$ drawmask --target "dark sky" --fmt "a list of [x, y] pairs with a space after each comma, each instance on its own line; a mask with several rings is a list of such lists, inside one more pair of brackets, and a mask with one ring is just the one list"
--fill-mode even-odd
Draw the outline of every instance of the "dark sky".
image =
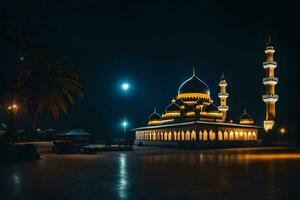
[[[180, 84], [192, 75], [192, 67], [196, 66], [197, 76], [208, 84], [216, 104], [220, 103], [217, 97], [219, 77], [223, 71], [228, 82], [230, 114], [236, 120], [245, 108], [258, 124], [262, 124], [265, 108], [260, 96], [266, 91], [261, 81], [265, 72], [261, 64], [265, 60], [264, 50], [269, 34], [276, 49], [275, 59], [279, 65], [275, 72], [279, 79], [277, 90], [280, 98], [277, 104], [277, 116], [280, 123], [288, 125], [297, 124], [299, 111], [298, 99], [300, 98], [298, 76], [300, 62], [299, 58], [300, 6], [296, 1], [214, 1], [153, 1], [129, 0], [99, 1], [81, 1], [77, 0], [67, 1], [1, 1], [0, 12], [1, 23], [16, 26], [23, 24], [23, 29], [33, 45], [52, 57], [66, 57], [72, 60], [75, 66], [81, 73], [86, 95], [83, 101], [77, 101], [76, 106], [70, 109], [69, 114], [55, 121], [45, 115], [39, 120], [39, 127], [89, 128], [101, 132], [118, 132], [122, 116], [123, 98], [118, 85], [125, 79], [133, 85], [127, 96], [130, 126], [134, 127], [146, 124], [148, 116], [156, 105], [158, 111], [162, 112], [171, 99], [175, 95]], [[1, 94], [5, 96], [5, 88], [12, 83], [21, 64], [19, 58], [23, 54], [1, 36], [0, 41], [0, 64], [1, 68], [0, 81]], [[7, 117], [2, 108], [1, 120], [6, 121]], [[20, 125], [25, 124], [24, 118], [20, 118]]]

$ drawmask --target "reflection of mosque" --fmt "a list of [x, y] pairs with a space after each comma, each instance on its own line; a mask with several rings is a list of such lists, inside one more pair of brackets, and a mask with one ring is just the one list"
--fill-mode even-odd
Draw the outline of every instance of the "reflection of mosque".
[[[195, 143], [202, 144], [230, 144], [234, 143], [247, 144], [256, 144], [259, 140], [258, 134], [259, 126], [254, 125], [254, 121], [250, 115], [244, 110], [239, 119], [239, 123], [236, 123], [231, 120], [227, 121], [227, 113], [229, 109], [227, 102], [228, 95], [227, 90], [227, 82], [222, 74], [219, 84], [220, 89], [218, 96], [220, 101], [219, 106], [214, 105], [213, 100], [210, 95], [210, 91], [208, 85], [198, 78], [194, 70], [192, 76], [184, 82], [181, 85], [178, 90], [178, 95], [169, 104], [162, 115], [158, 114], [156, 110], [149, 116], [148, 126], [134, 129], [137, 144], [154, 144], [158, 145], [163, 144]], [[270, 45], [270, 41], [267, 45], [267, 50]], [[275, 111], [275, 106], [271, 108]]]

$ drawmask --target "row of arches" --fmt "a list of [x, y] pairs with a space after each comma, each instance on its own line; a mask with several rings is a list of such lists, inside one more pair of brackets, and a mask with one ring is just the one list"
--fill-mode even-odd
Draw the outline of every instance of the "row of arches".
[[232, 131], [234, 130], [228, 131], [227, 130], [223, 131], [219, 130], [218, 132], [214, 132], [213, 130], [201, 130], [197, 133], [196, 130], [189, 131], [191, 130], [180, 130], [178, 131], [136, 131], [136, 140], [145, 140], [166, 141], [196, 141], [200, 140], [201, 141], [205, 141], [209, 140], [212, 141], [217, 140], [221, 141], [226, 140], [257, 140], [257, 135], [256, 131]]

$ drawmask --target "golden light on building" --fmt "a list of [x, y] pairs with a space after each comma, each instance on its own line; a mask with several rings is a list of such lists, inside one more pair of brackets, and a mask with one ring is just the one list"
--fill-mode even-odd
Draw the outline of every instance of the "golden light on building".
[[[208, 85], [197, 77], [194, 68], [192, 77], [183, 82], [179, 87], [177, 96], [167, 105], [162, 115], [158, 114], [155, 108], [153, 113], [149, 117], [148, 126], [134, 129], [136, 136], [136, 143], [141, 144], [152, 144], [156, 145], [167, 144], [171, 144], [170, 142], [182, 143], [185, 142], [197, 142], [207, 144], [212, 142], [216, 144], [220, 141], [224, 142], [245, 141], [249, 141], [249, 144], [256, 144], [258, 141], [258, 131], [261, 127], [254, 125], [254, 121], [250, 115], [245, 111], [240, 117], [239, 123], [234, 123], [232, 120], [227, 122], [226, 117], [229, 107], [227, 104], [227, 99], [229, 95], [227, 92], [227, 82], [222, 74], [219, 84], [220, 90], [218, 96], [220, 100], [220, 105], [216, 106], [213, 102]], [[160, 141], [162, 143], [155, 143]]]
[[266, 76], [263, 80], [263, 84], [265, 85], [266, 89], [266, 94], [263, 95], [262, 98], [266, 105], [266, 112], [264, 124], [264, 128], [266, 132], [270, 131], [274, 127], [276, 114], [276, 109], [275, 104], [277, 101], [279, 97], [278, 96], [275, 92], [275, 86], [278, 82], [278, 78], [276, 77], [275, 76], [275, 69], [277, 66], [277, 62], [273, 59], [275, 51], [274, 47], [271, 42], [270, 37], [265, 50], [266, 56], [266, 60], [267, 61], [263, 62], [263, 66], [266, 71]]

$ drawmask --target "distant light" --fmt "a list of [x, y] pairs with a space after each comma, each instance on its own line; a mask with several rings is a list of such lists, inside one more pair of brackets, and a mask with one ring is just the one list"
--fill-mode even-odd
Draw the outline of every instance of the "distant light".
[[283, 135], [285, 133], [285, 129], [283, 128], [281, 128], [280, 131]]
[[23, 61], [24, 59], [24, 57], [22, 55], [20, 58], [20, 61]]
[[127, 91], [129, 89], [130, 85], [127, 83], [123, 83], [121, 86], [124, 91]]
[[127, 127], [128, 126], [128, 122], [127, 121], [123, 121], [122, 124], [123, 127]]

